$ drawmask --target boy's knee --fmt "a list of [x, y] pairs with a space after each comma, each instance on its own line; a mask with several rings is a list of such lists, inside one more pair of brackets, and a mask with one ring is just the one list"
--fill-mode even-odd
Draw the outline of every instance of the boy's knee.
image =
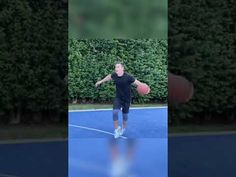
[[113, 109], [113, 121], [117, 121], [118, 119], [118, 117], [119, 109]]
[[128, 120], [128, 113], [123, 113], [123, 120], [126, 121]]

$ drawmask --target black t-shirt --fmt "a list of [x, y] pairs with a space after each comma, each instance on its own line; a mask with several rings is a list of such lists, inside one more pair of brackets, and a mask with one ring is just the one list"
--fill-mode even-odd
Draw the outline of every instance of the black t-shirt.
[[136, 79], [132, 76], [124, 72], [125, 73], [121, 76], [119, 76], [115, 73], [112, 74], [111, 77], [113, 80], [116, 86], [116, 98], [118, 98], [122, 100], [122, 101], [129, 102], [131, 101], [131, 85], [135, 80]]

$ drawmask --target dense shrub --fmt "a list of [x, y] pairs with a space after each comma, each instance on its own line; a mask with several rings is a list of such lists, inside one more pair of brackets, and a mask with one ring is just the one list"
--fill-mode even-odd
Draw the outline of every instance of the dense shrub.
[[99, 89], [94, 88], [96, 81], [101, 79], [114, 71], [114, 65], [115, 61], [124, 61], [126, 71], [139, 80], [148, 84], [151, 88], [151, 93], [145, 97], [138, 96], [134, 88], [132, 90], [133, 102], [143, 103], [146, 102], [165, 102], [167, 99], [167, 40], [157, 40], [147, 39], [137, 40], [131, 39], [97, 40], [80, 40], [70, 39], [69, 44], [69, 101], [86, 102], [110, 102], [114, 96], [115, 90], [114, 84], [110, 83], [103, 84]]
[[196, 1], [173, 0], [169, 2], [169, 53], [168, 64], [169, 70], [176, 74], [184, 75], [193, 82], [195, 88], [194, 97], [189, 103], [184, 105], [171, 106], [169, 120], [172, 121], [179, 121], [181, 120], [193, 122], [198, 119], [201, 122], [223, 120], [235, 118], [236, 98], [236, 84], [235, 80], [236, 76], [235, 53], [235, 44], [236, 40], [234, 19], [235, 21], [236, 4], [234, 0], [222, 1], [218, 0], [214, 1], [208, 0]]
[[[43, 0], [38, 1], [16, 0], [15, 1], [7, 0], [0, 2], [0, 89], [0, 116], [7, 117], [7, 121], [13, 120], [17, 123], [21, 122], [22, 118], [29, 117], [29, 122], [35, 117], [41, 117], [42, 112], [56, 112], [67, 111], [67, 86], [64, 80], [67, 73], [67, 18], [66, 7], [61, 1], [55, 2], [52, 0], [47, 1]], [[39, 6], [42, 2], [45, 5]], [[33, 116], [24, 116], [29, 114]], [[58, 113], [53, 115], [57, 117]]]

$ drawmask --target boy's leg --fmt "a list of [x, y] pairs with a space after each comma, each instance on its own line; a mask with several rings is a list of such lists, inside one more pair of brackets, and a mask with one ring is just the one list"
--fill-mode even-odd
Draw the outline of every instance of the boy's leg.
[[114, 121], [114, 128], [117, 129], [118, 127], [118, 120], [114, 120], [113, 123]]
[[127, 125], [128, 115], [128, 113], [124, 114], [126, 113], [123, 113], [123, 117], [122, 128], [125, 129]]
[[128, 115], [129, 111], [130, 103], [124, 103], [122, 106], [123, 119], [122, 128], [125, 129], [127, 125]]
[[118, 114], [121, 107], [121, 103], [120, 99], [116, 98], [115, 99], [113, 103], [113, 116], [114, 128], [117, 129], [118, 127]]

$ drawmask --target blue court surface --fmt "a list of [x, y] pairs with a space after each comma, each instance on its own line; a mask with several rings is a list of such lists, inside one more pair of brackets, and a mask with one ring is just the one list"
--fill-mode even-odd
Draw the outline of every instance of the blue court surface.
[[[112, 115], [112, 110], [93, 110], [69, 111], [69, 138], [109, 138], [113, 136], [114, 129]], [[131, 108], [128, 116], [127, 127], [126, 131], [122, 138], [124, 139], [129, 138], [167, 138], [167, 107], [156, 107], [154, 108]], [[122, 126], [122, 114], [120, 110], [119, 117], [119, 125]]]
[[[69, 154], [68, 152], [67, 141], [28, 143], [14, 143], [8, 144], [0, 142], [0, 177], [50, 177], [54, 176], [59, 177], [68, 177], [68, 171], [70, 175], [78, 177], [83, 176], [89, 177], [96, 176], [101, 176], [109, 174], [112, 165], [111, 152], [117, 145], [111, 146], [113, 140], [105, 139], [76, 139], [69, 139]], [[236, 163], [236, 134], [220, 135], [212, 135], [168, 137], [168, 175], [171, 177], [200, 177], [235, 177], [236, 171], [235, 165]], [[128, 146], [124, 143], [131, 141], [120, 139], [118, 145], [125, 150], [129, 149], [134, 154], [131, 157], [132, 164], [130, 170], [130, 174], [137, 177], [149, 177], [151, 173], [153, 177], [159, 177], [166, 175], [165, 165], [167, 152], [165, 151], [167, 143], [165, 138], [149, 139], [136, 140]]]
[[233, 134], [211, 135], [194, 136], [190, 136], [170, 137], [168, 145], [169, 149], [168, 153], [169, 171], [169, 176], [172, 177], [236, 177], [236, 167], [235, 169], [236, 161], [236, 133]]
[[167, 177], [168, 168], [167, 157], [167, 138], [128, 140], [118, 139], [120, 140], [108, 139], [91, 139], [69, 139], [69, 177], [76, 177], [80, 176], [93, 177], [127, 177], [131, 176], [136, 177], [152, 177], [156, 176], [161, 177]]
[[68, 150], [67, 141], [43, 142], [12, 143], [8, 144], [2, 143], [0, 140], [0, 177], [64, 177], [68, 176]]

